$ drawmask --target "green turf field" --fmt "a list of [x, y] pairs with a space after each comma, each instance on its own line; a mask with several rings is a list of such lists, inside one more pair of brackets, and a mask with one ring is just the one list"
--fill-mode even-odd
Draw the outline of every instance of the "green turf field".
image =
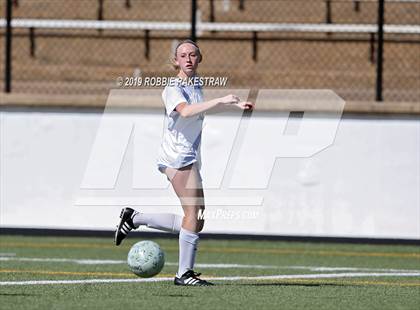
[[135, 276], [129, 271], [125, 261], [129, 247], [138, 240], [130, 238], [120, 247], [114, 247], [112, 238], [67, 238], [1, 236], [0, 245], [0, 309], [176, 309], [197, 308], [199, 304], [205, 309], [393, 309], [420, 309], [420, 247], [410, 246], [389, 246], [297, 243], [269, 241], [235, 241], [201, 240], [196, 270], [203, 273], [203, 278], [211, 280], [218, 285], [212, 287], [175, 287], [171, 280], [177, 268], [177, 239], [153, 239], [162, 246], [166, 254], [166, 264], [161, 274], [147, 282]]

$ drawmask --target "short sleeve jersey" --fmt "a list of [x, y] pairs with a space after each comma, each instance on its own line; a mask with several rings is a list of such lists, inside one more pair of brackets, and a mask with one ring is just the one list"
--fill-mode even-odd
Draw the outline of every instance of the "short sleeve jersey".
[[201, 167], [200, 147], [201, 139], [202, 125], [205, 114], [200, 114], [190, 117], [183, 117], [175, 110], [178, 104], [185, 102], [189, 105], [194, 104], [198, 104], [203, 101], [203, 95], [201, 85], [184, 85], [178, 82], [174, 85], [166, 86], [162, 94], [162, 98], [165, 106], [165, 117], [163, 137], [159, 152], [157, 163], [159, 168], [165, 167], [178, 168], [184, 167], [196, 162], [199, 168]]

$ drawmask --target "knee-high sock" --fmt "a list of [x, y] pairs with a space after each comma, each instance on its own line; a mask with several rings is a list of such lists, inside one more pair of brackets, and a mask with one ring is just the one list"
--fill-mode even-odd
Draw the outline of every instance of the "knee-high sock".
[[177, 276], [180, 277], [189, 269], [193, 269], [195, 261], [196, 254], [199, 238], [199, 234], [194, 232], [189, 231], [181, 227], [179, 235], [179, 267], [178, 271]]
[[174, 214], [164, 213], [137, 213], [133, 218], [133, 224], [137, 227], [141, 225], [147, 225], [148, 227], [169, 232], [176, 233], [180, 231], [182, 222], [182, 216]]

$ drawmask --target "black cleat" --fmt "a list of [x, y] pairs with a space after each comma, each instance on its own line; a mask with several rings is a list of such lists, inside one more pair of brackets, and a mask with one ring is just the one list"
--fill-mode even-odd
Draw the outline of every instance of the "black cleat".
[[183, 274], [180, 278], [176, 277], [175, 276], [174, 283], [175, 285], [182, 286], [208, 286], [215, 285], [212, 283], [198, 278], [201, 274], [202, 273], [197, 273], [192, 270], [189, 270]]
[[127, 235], [131, 230], [136, 229], [136, 228], [133, 223], [133, 218], [138, 212], [134, 210], [131, 208], [126, 207], [121, 210], [120, 217], [120, 221], [117, 227], [115, 234], [115, 245], [120, 245], [122, 241]]

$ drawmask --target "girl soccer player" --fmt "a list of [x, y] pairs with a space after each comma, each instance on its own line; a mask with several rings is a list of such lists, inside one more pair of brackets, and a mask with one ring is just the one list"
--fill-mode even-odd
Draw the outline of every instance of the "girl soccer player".
[[199, 238], [199, 232], [203, 229], [204, 221], [203, 215], [204, 207], [204, 196], [200, 171], [201, 164], [200, 153], [200, 148], [202, 125], [205, 113], [212, 110], [218, 110], [228, 106], [235, 106], [241, 110], [254, 109], [254, 104], [250, 102], [241, 102], [237, 96], [231, 95], [203, 102], [203, 95], [201, 86], [196, 83], [184, 83], [190, 78], [194, 79], [199, 64], [203, 59], [200, 49], [196, 43], [190, 40], [186, 40], [179, 43], [175, 49], [173, 61], [175, 69], [179, 70], [176, 82], [171, 85], [165, 87], [162, 96], [165, 106], [165, 129], [161, 146], [159, 151], [158, 166], [159, 171], [165, 174], [172, 185], [175, 192], [180, 200], [184, 213], [184, 218], [175, 214], [159, 213], [142, 213], [127, 207], [121, 211], [120, 218], [115, 235], [115, 244], [119, 245], [131, 230], [136, 229], [142, 225], [169, 232], [179, 233], [179, 268], [174, 280], [174, 285], [193, 286], [204, 286], [213, 284], [199, 278], [200, 274], [193, 270]]

